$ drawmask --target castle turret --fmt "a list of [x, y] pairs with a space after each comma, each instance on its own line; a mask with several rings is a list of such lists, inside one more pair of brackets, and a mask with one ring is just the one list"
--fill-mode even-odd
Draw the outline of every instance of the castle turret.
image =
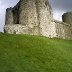
[[8, 24], [13, 24], [14, 23], [13, 18], [13, 14], [11, 6], [10, 8], [7, 8], [6, 11], [6, 18], [5, 22], [6, 26]]
[[72, 12], [66, 12], [68, 13], [64, 13], [62, 17], [63, 22], [70, 24], [72, 24]]

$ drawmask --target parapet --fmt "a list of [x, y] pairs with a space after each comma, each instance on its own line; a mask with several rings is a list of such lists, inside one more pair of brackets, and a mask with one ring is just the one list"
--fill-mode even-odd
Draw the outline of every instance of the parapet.
[[70, 24], [72, 24], [72, 12], [66, 12], [68, 13], [64, 13], [62, 16], [63, 23], [64, 22]]

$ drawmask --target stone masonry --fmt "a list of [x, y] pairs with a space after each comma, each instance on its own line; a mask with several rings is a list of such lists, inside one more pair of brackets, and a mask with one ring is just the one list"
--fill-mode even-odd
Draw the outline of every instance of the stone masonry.
[[17, 4], [17, 5], [12, 8], [11, 7], [6, 9], [6, 18], [5, 22], [4, 31], [5, 33], [16, 34], [22, 34], [37, 35], [44, 36], [52, 38], [54, 37], [66, 39], [72, 39], [72, 24], [71, 20], [72, 18], [72, 14], [71, 12], [67, 13], [66, 13], [62, 16], [63, 20], [63, 22], [57, 21], [53, 19], [52, 10], [52, 9], [48, 1], [49, 0], [20, 0]]

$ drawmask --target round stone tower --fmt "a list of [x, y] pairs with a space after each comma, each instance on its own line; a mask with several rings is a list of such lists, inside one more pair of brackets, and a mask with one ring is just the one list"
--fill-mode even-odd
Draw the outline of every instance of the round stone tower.
[[11, 6], [10, 8], [7, 8], [6, 11], [6, 18], [5, 22], [6, 26], [8, 24], [13, 24], [14, 23], [13, 18], [13, 14]]
[[28, 25], [31, 27], [34, 26], [38, 26], [38, 18], [36, 6], [36, 2], [35, 1], [37, 0], [20, 0], [20, 5], [19, 12], [20, 10], [19, 20], [19, 24]]
[[64, 22], [70, 24], [72, 24], [72, 12], [66, 12], [68, 13], [64, 13], [62, 16], [63, 23]]

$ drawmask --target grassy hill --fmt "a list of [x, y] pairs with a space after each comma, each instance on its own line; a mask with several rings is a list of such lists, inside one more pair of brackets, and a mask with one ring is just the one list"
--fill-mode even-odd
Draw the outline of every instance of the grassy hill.
[[13, 35], [0, 33], [0, 72], [72, 72], [72, 40], [55, 39], [51, 39], [44, 37], [37, 36], [23, 35]]

